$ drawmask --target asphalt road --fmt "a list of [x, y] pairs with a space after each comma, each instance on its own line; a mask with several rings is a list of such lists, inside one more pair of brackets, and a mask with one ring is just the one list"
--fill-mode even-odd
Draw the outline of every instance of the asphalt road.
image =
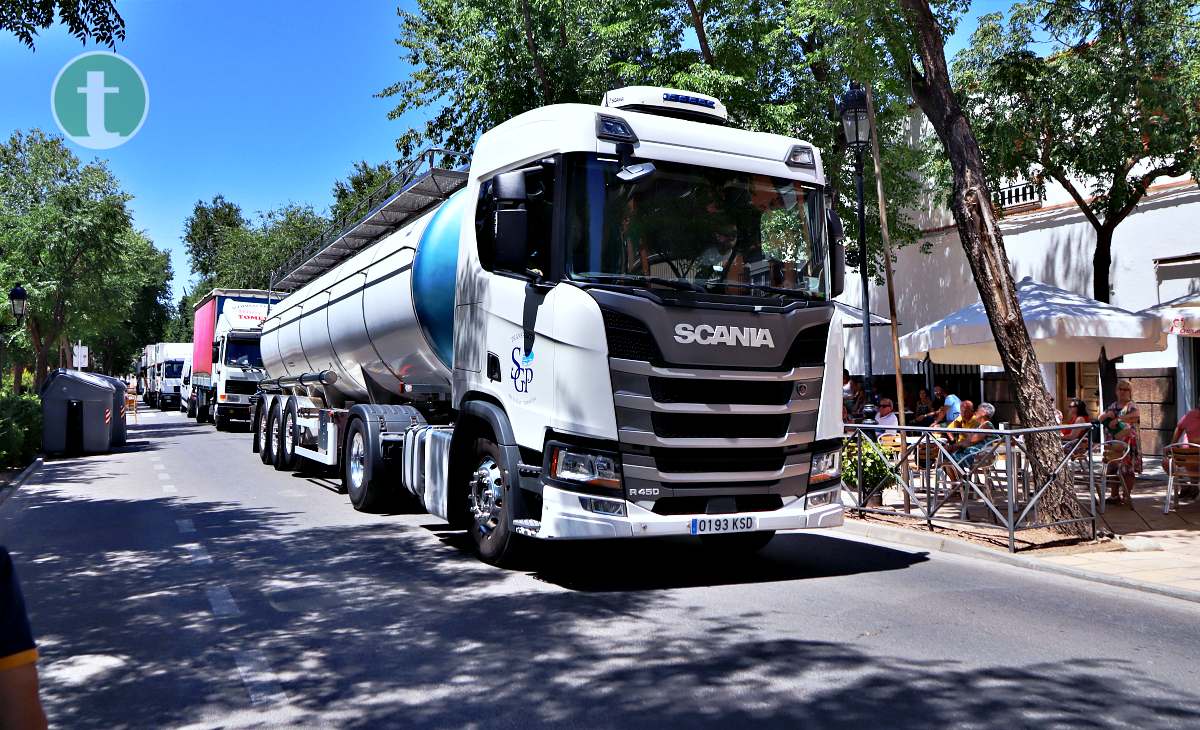
[[274, 472], [250, 452], [248, 433], [219, 433], [174, 414], [149, 413], [130, 429], [130, 447], [120, 454], [53, 461], [0, 508], [0, 541], [13, 551], [42, 651], [43, 696], [53, 726], [64, 728], [261, 727], [744, 727], [1200, 727], [1200, 606], [970, 559], [877, 544], [830, 532], [781, 534], [759, 558], [718, 560], [687, 540], [581, 546], [556, 543], [522, 570], [498, 570], [475, 561], [465, 538], [427, 515], [357, 514], [328, 478]]

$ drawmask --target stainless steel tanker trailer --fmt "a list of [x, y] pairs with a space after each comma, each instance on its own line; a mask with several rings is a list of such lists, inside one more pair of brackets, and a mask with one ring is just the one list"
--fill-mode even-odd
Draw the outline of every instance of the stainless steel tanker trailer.
[[265, 463], [286, 471], [310, 462], [336, 468], [355, 509], [372, 510], [404, 497], [469, 532], [483, 560], [503, 564], [523, 542], [697, 534], [705, 544], [731, 550], [758, 550], [777, 530], [840, 525], [841, 322], [831, 299], [841, 290], [844, 264], [818, 149], [798, 139], [730, 128], [721, 101], [697, 93], [633, 86], [606, 94], [600, 106], [556, 105], [529, 111], [483, 134], [467, 168], [408, 169], [375, 194], [351, 224], [334, 228], [277, 270], [273, 287], [291, 293], [271, 307], [260, 334], [265, 377], [253, 405], [253, 446]]

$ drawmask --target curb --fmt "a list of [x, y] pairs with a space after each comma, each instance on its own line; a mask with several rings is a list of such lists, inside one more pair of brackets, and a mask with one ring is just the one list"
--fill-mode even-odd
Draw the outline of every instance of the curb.
[[39, 456], [20, 473], [14, 480], [4, 487], [0, 489], [0, 506], [2, 506], [8, 499], [21, 486], [37, 471], [44, 465], [44, 458]]
[[968, 557], [982, 559], [1045, 573], [1061, 575], [1077, 579], [1200, 603], [1200, 592], [1166, 586], [1044, 562], [1039, 559], [998, 552], [971, 544], [957, 539], [901, 527], [867, 523], [858, 520], [846, 519], [842, 526], [835, 529], [871, 539]]

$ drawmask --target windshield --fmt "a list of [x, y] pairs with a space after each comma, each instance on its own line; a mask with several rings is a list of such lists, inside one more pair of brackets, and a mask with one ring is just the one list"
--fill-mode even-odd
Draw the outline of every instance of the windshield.
[[183, 366], [183, 361], [168, 361], [165, 365], [165, 370], [164, 377], [174, 379], [181, 378]]
[[663, 285], [728, 294], [760, 294], [826, 299], [828, 288], [823, 196], [820, 190], [793, 180], [719, 169], [655, 161], [653, 174], [629, 181], [620, 178], [621, 162], [607, 156], [583, 154], [568, 156], [567, 254], [569, 275], [575, 279]]
[[226, 356], [225, 361], [227, 365], [232, 366], [261, 368], [263, 366], [258, 340], [247, 340], [229, 339], [226, 345]]

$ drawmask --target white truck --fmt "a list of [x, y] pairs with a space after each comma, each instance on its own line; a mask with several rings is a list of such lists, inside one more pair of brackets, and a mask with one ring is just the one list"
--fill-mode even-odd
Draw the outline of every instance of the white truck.
[[272, 287], [293, 292], [272, 308], [261, 330], [265, 378], [253, 411], [253, 447], [264, 462], [285, 471], [309, 462], [335, 467], [355, 509], [372, 510], [403, 495], [469, 533], [482, 560], [502, 565], [522, 542], [690, 535], [726, 549], [757, 550], [782, 529], [831, 527], [841, 524], [840, 476], [842, 335], [832, 298], [842, 290], [844, 256], [818, 149], [799, 139], [730, 128], [721, 101], [696, 93], [647, 86], [608, 92], [600, 105], [554, 105], [524, 113], [483, 134], [467, 168], [401, 173], [355, 224], [328, 235], [277, 270]]
[[144, 402], [151, 407], [157, 407], [164, 410], [177, 401], [181, 379], [182, 360], [191, 349], [191, 343], [156, 343], [146, 347], [143, 356], [145, 389], [143, 395]]
[[252, 397], [257, 390], [257, 383], [264, 375], [259, 342], [261, 326], [266, 316], [273, 295], [263, 290], [231, 289], [214, 289], [195, 305], [191, 351], [191, 373], [185, 386], [189, 389], [188, 414], [201, 423], [212, 421], [217, 430], [227, 430], [232, 420], [249, 420]]

